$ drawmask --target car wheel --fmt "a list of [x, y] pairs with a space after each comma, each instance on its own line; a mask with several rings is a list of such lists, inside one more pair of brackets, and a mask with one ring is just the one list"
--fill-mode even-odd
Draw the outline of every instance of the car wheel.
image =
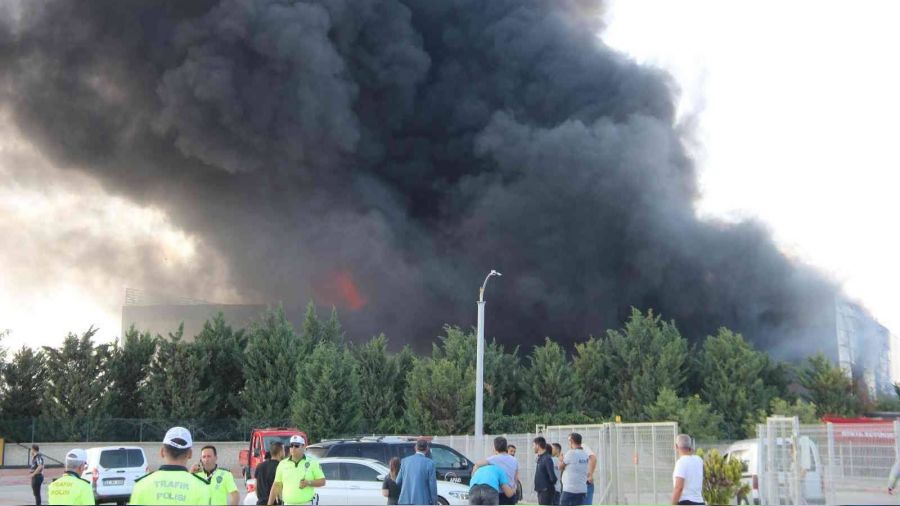
[[449, 505], [449, 502], [445, 499], [444, 498], [439, 496], [437, 501], [439, 505], [443, 505], [445, 506]]

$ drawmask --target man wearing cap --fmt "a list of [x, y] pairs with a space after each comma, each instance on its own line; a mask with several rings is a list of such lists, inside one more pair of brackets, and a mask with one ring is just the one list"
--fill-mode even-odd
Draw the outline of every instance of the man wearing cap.
[[200, 477], [206, 480], [210, 483], [210, 505], [237, 505], [239, 500], [239, 496], [233, 475], [230, 471], [223, 469], [217, 467], [217, 449], [213, 446], [209, 445], [202, 448], [201, 453], [201, 465], [195, 474]]
[[95, 505], [95, 499], [91, 483], [80, 477], [86, 466], [87, 456], [84, 449], [72, 449], [65, 457], [65, 473], [49, 485], [49, 505]]
[[402, 459], [400, 471], [395, 482], [401, 487], [401, 491], [398, 502], [402, 505], [432, 505], [437, 504], [437, 492], [436, 473], [434, 462], [426, 454], [428, 447], [428, 441], [424, 439], [418, 439], [415, 445], [416, 453]]
[[155, 472], [146, 475], [136, 480], [129, 503], [145, 505], [210, 505], [210, 485], [208, 481], [189, 472], [186, 465], [192, 455], [192, 439], [189, 431], [182, 427], [173, 427], [165, 434], [160, 454], [165, 463]]
[[276, 504], [276, 498], [281, 497], [282, 503], [286, 505], [293, 505], [312, 504], [315, 497], [315, 488], [325, 486], [326, 480], [319, 464], [316, 460], [306, 458], [304, 451], [306, 442], [302, 436], [295, 435], [290, 437], [290, 458], [281, 461], [278, 465], [267, 504], [272, 505]]

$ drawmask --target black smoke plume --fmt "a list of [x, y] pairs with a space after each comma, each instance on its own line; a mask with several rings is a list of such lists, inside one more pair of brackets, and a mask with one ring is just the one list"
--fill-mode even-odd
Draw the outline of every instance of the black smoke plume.
[[698, 196], [696, 171], [674, 117], [675, 86], [664, 72], [635, 63], [602, 43], [595, 2], [570, 0], [90, 0], [5, 0], [0, 25], [0, 97], [20, 131], [58, 165], [94, 175], [108, 190], [139, 203], [164, 208], [178, 224], [228, 259], [229, 279], [249, 302], [282, 302], [299, 308], [311, 297], [340, 308], [352, 337], [363, 338], [383, 329], [393, 340], [427, 347], [444, 322], [473, 325], [478, 286], [491, 267], [505, 274], [488, 289], [488, 333], [507, 343], [530, 345], [549, 335], [566, 343], [620, 324], [631, 306], [655, 309], [695, 339], [728, 325], [767, 349], [794, 349], [815, 334], [822, 310], [831, 306], [836, 288], [818, 274], [779, 253], [766, 229], [751, 222], [729, 224], [698, 221], [693, 208]]

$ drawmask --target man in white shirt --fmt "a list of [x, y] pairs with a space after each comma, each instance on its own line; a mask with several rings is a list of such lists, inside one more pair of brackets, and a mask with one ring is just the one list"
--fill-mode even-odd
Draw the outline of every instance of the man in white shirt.
[[566, 454], [560, 467], [562, 474], [562, 492], [560, 500], [560, 506], [578, 506], [583, 504], [587, 489], [587, 482], [589, 462], [589, 456], [582, 448], [582, 436], [577, 433], [570, 433], [568, 440], [570, 449]]
[[681, 434], [676, 437], [676, 447], [679, 457], [676, 462], [673, 474], [674, 487], [671, 504], [676, 505], [701, 505], [705, 504], [702, 493], [704, 474], [704, 464], [701, 457], [694, 455], [693, 441], [691, 437], [686, 434]]

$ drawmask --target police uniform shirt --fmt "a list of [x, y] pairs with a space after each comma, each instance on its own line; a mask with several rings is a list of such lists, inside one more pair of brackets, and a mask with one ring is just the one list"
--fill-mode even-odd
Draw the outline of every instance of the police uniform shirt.
[[95, 505], [95, 500], [93, 490], [91, 483], [81, 478], [75, 472], [67, 471], [62, 476], [51, 483], [48, 488], [50, 505]]
[[201, 478], [210, 482], [210, 505], [227, 505], [229, 494], [238, 490], [232, 473], [226, 470], [217, 467], [210, 473], [206, 473], [202, 468], [196, 475]]
[[296, 463], [289, 458], [281, 461], [277, 467], [274, 483], [282, 483], [282, 495], [283, 503], [287, 505], [309, 504], [315, 497], [315, 487], [309, 486], [300, 489], [300, 482], [304, 480], [308, 482], [325, 478], [318, 461], [305, 457]]
[[134, 486], [129, 503], [145, 505], [210, 505], [210, 487], [208, 481], [196, 475], [190, 473], [184, 466], [172, 465], [161, 465], [158, 471], [146, 475], [136, 480]]

